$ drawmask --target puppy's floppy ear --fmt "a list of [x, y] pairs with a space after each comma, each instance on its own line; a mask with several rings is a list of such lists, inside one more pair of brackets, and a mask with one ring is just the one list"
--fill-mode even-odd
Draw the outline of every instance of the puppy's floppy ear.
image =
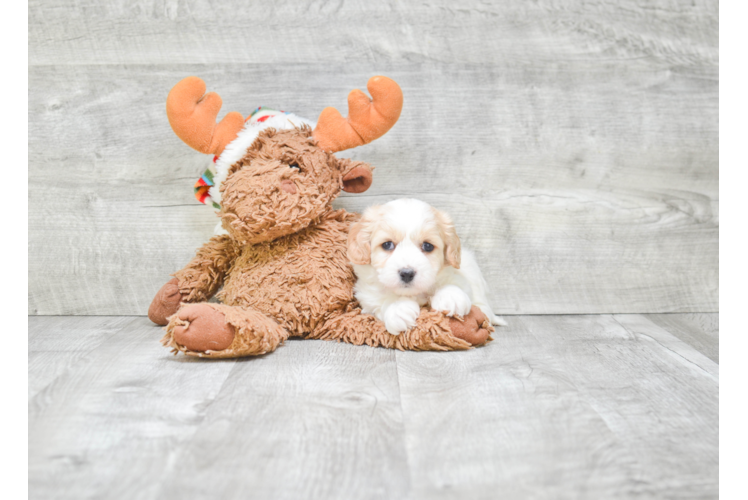
[[348, 238], [348, 248], [347, 255], [350, 262], [359, 265], [367, 265], [371, 263], [371, 239], [374, 228], [374, 209], [380, 208], [378, 206], [366, 209], [361, 219], [350, 226]]
[[435, 218], [442, 238], [445, 244], [444, 253], [445, 262], [455, 268], [459, 270], [461, 259], [461, 244], [456, 232], [453, 221], [449, 215], [439, 210], [433, 209]]
[[342, 189], [347, 192], [354, 193], [360, 193], [366, 191], [371, 185], [373, 181], [372, 172], [374, 168], [363, 162], [353, 161], [349, 159], [337, 159], [342, 176]]

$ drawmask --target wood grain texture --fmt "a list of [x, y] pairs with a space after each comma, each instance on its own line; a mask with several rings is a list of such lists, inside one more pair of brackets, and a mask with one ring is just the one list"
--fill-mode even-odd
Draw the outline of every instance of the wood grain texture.
[[29, 372], [28, 395], [30, 400], [64, 373], [90, 361], [91, 353], [103, 343], [108, 341], [111, 335], [133, 321], [129, 317], [100, 317], [80, 316], [78, 317], [59, 317], [29, 318], [28, 341], [28, 368]]
[[448, 5], [374, 2], [261, 4], [182, 2], [31, 2], [29, 13], [29, 314], [144, 314], [153, 295], [172, 273], [183, 266], [216, 225], [212, 212], [194, 201], [190, 188], [209, 160], [181, 143], [170, 130], [164, 111], [165, 96], [173, 84], [186, 75], [198, 74], [224, 98], [224, 111], [249, 112], [259, 105], [279, 107], [313, 119], [328, 104], [345, 110], [345, 96], [375, 74], [387, 74], [401, 84], [406, 99], [401, 120], [384, 138], [348, 153], [377, 167], [373, 188], [363, 195], [343, 196], [336, 205], [352, 210], [403, 196], [419, 197], [453, 214], [465, 244], [475, 249], [494, 292], [492, 304], [501, 314], [528, 313], [710, 312], [718, 309], [718, 2], [677, 3], [658, 1], [645, 8], [633, 2], [595, 4], [543, 2], [494, 5], [466, 2], [457, 10]]
[[[718, 489], [718, 385], [715, 364], [671, 335], [668, 343], [651, 342], [649, 335], [668, 335], [638, 326], [631, 330], [611, 316], [515, 316], [487, 348], [446, 356], [398, 352], [398, 367], [409, 457], [413, 468], [413, 498], [558, 498], [716, 498]], [[699, 370], [672, 353], [672, 347], [712, 365]]]
[[503, 63], [552, 62], [562, 59], [661, 57], [685, 64], [706, 60], [717, 63], [718, 55], [718, 2], [713, 0], [682, 1], [654, 0], [644, 5], [632, 0], [593, 3], [576, 1], [496, 2], [463, 1], [458, 4], [445, 0], [424, 2], [312, 1], [269, 2], [145, 0], [31, 0], [29, 6], [29, 64], [146, 64], [201, 63], [205, 64], [238, 63], [280, 64], [302, 62], [325, 64], [358, 61], [374, 64], [392, 61], [414, 63], [430, 61], [487, 64]]
[[[443, 353], [400, 352], [321, 341], [291, 340], [269, 355], [234, 362], [173, 357], [157, 341], [162, 331], [142, 318], [29, 318], [30, 353], [60, 354], [71, 362], [50, 381], [42, 363], [29, 363], [29, 381], [41, 389], [29, 396], [29, 498], [121, 499], [222, 498], [378, 498], [385, 499], [456, 498], [716, 498], [718, 494], [718, 369], [715, 363], [642, 315], [569, 316], [512, 316], [487, 347], [465, 352]], [[100, 339], [97, 346], [80, 339]]]
[[649, 314], [644, 316], [649, 320], [667, 331], [703, 354], [714, 362], [719, 363], [719, 314], [693, 313], [695, 314]]
[[330, 342], [296, 340], [288, 342], [277, 351], [261, 358], [239, 362], [224, 387], [208, 410], [204, 421], [188, 445], [176, 457], [175, 467], [163, 477], [158, 498], [262, 498], [294, 499], [307, 498], [334, 499], [367, 498], [393, 499], [406, 497], [410, 480], [403, 436], [403, 422], [394, 352]]
[[[74, 344], [86, 337], [105, 336], [105, 340], [70, 366], [29, 400], [29, 497], [34, 498], [155, 498], [160, 479], [173, 464], [171, 453], [190, 440], [210, 404], [228, 377], [235, 361], [210, 364], [196, 363], [191, 359], [174, 357], [157, 342], [163, 332], [143, 317], [131, 317], [122, 322], [120, 328], [102, 329], [106, 322], [122, 321], [116, 318], [89, 321], [88, 326], [81, 324], [75, 329], [55, 326], [56, 318], [28, 318], [33, 331], [57, 331], [58, 339], [29, 339], [34, 351], [59, 350], [56, 346]], [[45, 378], [44, 367], [30, 364], [29, 381]], [[70, 353], [60, 348], [62, 356], [70, 357]]]

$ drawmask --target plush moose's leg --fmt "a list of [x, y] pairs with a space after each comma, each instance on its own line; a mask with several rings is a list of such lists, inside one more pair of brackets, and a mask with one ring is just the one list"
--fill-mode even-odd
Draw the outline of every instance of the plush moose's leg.
[[148, 317], [155, 323], [162, 326], [167, 325], [169, 317], [176, 313], [182, 303], [197, 303], [207, 300], [214, 295], [223, 282], [225, 276], [234, 260], [238, 255], [239, 250], [227, 235], [213, 237], [198, 250], [196, 255], [185, 268], [175, 273], [173, 278], [160, 289], [149, 308]]
[[490, 333], [494, 331], [484, 315], [477, 307], [473, 307], [468, 315], [464, 319], [448, 317], [442, 313], [423, 308], [415, 327], [398, 335], [393, 335], [386, 331], [383, 323], [371, 315], [364, 314], [357, 308], [332, 316], [307, 337], [327, 340], [338, 340], [357, 345], [379, 346], [404, 350], [436, 350], [441, 351], [469, 349], [474, 346], [482, 345], [491, 340]]
[[451, 317], [449, 319], [451, 333], [455, 336], [468, 342], [474, 346], [484, 345], [492, 340], [491, 335], [495, 330], [486, 316], [477, 306], [472, 306], [470, 311], [463, 319]]
[[209, 303], [187, 304], [170, 318], [162, 344], [191, 356], [218, 358], [231, 358], [263, 354], [274, 351], [290, 334], [274, 320], [253, 309]]
[[395, 348], [413, 350], [460, 350], [483, 345], [492, 340], [490, 335], [494, 330], [486, 317], [477, 307], [473, 306], [467, 316], [463, 318], [446, 316], [443, 312], [434, 311], [427, 308], [422, 308], [421, 313], [414, 328], [402, 333], [395, 338]]
[[179, 281], [179, 291], [185, 298], [185, 302], [194, 303], [205, 301], [214, 295], [223, 283], [224, 278], [234, 261], [238, 256], [240, 250], [228, 235], [214, 236], [198, 250], [195, 257], [181, 270], [173, 274]]

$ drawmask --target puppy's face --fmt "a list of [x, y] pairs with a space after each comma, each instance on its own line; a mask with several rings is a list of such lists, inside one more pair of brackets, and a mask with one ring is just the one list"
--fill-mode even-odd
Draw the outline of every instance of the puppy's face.
[[404, 199], [368, 208], [364, 213], [361, 220], [352, 226], [349, 235], [348, 257], [353, 264], [370, 265], [375, 269], [378, 281], [386, 288], [398, 295], [409, 296], [432, 293], [439, 271], [448, 264], [459, 269], [460, 259], [460, 242], [449, 216], [418, 200]]

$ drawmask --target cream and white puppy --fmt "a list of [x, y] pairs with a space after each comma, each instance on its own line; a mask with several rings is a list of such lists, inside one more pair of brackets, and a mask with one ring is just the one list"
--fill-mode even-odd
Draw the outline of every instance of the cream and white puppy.
[[493, 314], [486, 297], [488, 288], [472, 252], [462, 249], [451, 218], [418, 199], [398, 199], [385, 204], [366, 208], [360, 221], [352, 225], [349, 234], [348, 255], [357, 277], [354, 293], [364, 313], [371, 314], [383, 322], [390, 333], [398, 334], [414, 326], [420, 313], [420, 307], [429, 304], [433, 310], [443, 311], [450, 316], [468, 314], [472, 305], [477, 305], [493, 325], [507, 325], [504, 321]]

